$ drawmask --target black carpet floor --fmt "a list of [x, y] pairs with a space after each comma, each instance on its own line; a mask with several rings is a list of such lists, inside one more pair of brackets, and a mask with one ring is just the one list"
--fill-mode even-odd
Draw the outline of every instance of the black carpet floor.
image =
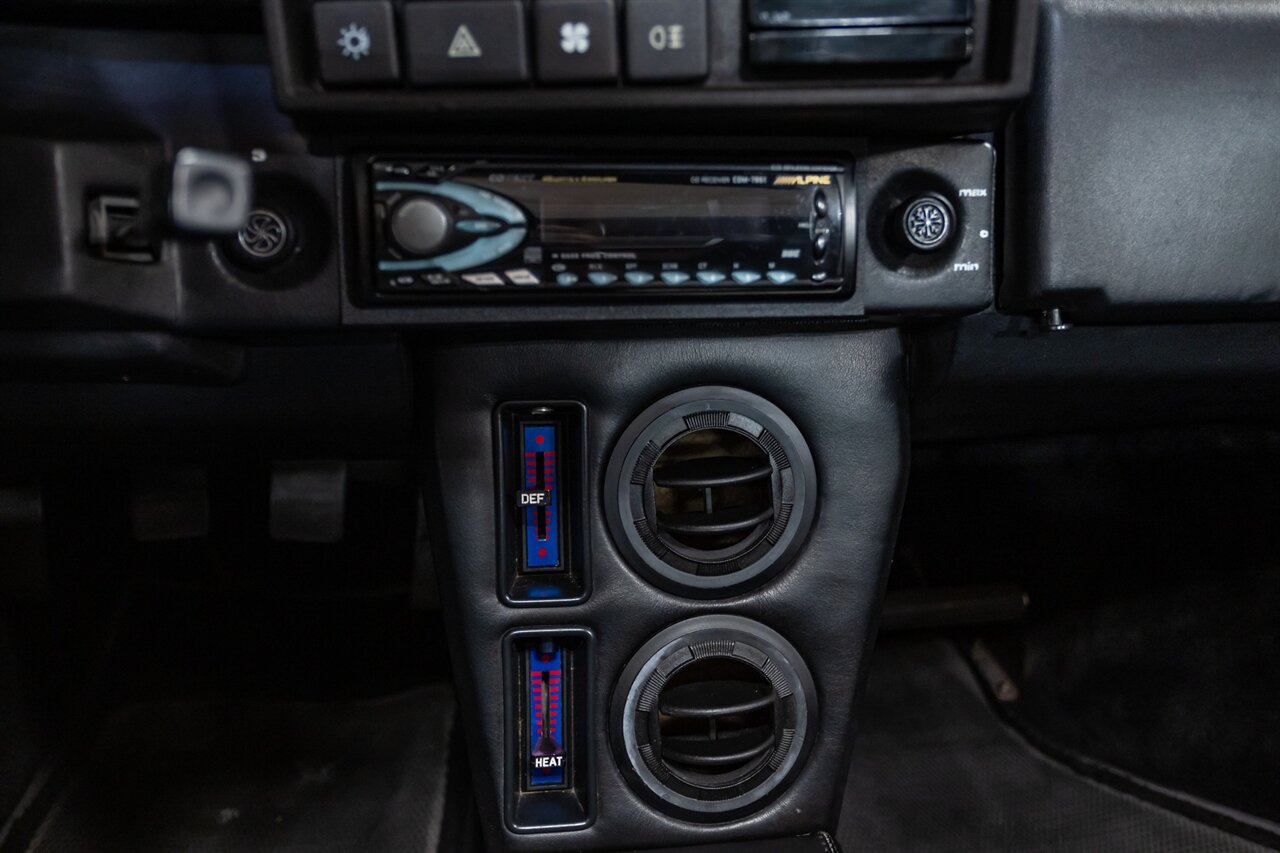
[[1280, 570], [1223, 572], [1211, 577], [1178, 580], [1140, 590], [1126, 591], [1061, 612], [1048, 611], [1027, 628], [1025, 669], [1020, 700], [1009, 708], [1023, 729], [1061, 750], [1078, 752], [1148, 781], [1272, 821], [1280, 821], [1280, 632]]
[[875, 654], [860, 713], [860, 732], [847, 785], [838, 837], [846, 853], [873, 851], [921, 853], [1071, 851], [1098, 853], [1221, 853], [1267, 849], [1091, 781], [1043, 757], [1003, 724], [987, 703], [968, 666], [951, 644], [939, 639], [895, 639], [883, 641]]
[[55, 807], [29, 848], [32, 853], [200, 853], [215, 851], [339, 853], [343, 851], [436, 851], [445, 805], [445, 779], [455, 705], [449, 688], [432, 686], [384, 700], [313, 703], [270, 701], [209, 703], [169, 702], [130, 706], [111, 718], [81, 773]]
[[1221, 426], [915, 447], [896, 578], [935, 585], [1013, 584], [1024, 589], [1031, 603], [1020, 635], [1026, 647], [1019, 674], [1020, 700], [1006, 708], [1025, 732], [1057, 754], [1081, 756], [1147, 782], [1271, 822], [1280, 821], [1280, 556], [1280, 431]]

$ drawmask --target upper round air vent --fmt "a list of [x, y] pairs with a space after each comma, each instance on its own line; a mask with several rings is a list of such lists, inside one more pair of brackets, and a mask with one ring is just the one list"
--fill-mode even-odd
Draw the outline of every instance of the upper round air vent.
[[613, 701], [615, 756], [635, 789], [663, 810], [684, 817], [721, 821], [754, 812], [775, 796], [799, 768], [816, 708], [812, 679], [795, 649], [772, 630], [738, 616], [714, 616], [692, 619], [669, 628], [640, 650], [625, 670]]
[[645, 411], [623, 435], [609, 465], [606, 481], [606, 513], [617, 541], [632, 563], [656, 583], [674, 590], [708, 596], [733, 594], [762, 582], [785, 565], [803, 543], [813, 515], [816, 486], [813, 459], [796, 426], [777, 407], [752, 394], [732, 388], [710, 387], [687, 390], [663, 399]]

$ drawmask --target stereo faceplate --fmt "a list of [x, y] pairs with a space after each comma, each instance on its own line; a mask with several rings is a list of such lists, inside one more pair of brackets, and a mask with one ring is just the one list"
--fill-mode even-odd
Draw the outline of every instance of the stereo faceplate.
[[371, 263], [375, 298], [386, 301], [500, 297], [609, 296], [831, 294], [851, 285], [852, 267], [845, 255], [845, 217], [853, 215], [852, 165], [847, 163], [765, 164], [557, 164], [553, 162], [458, 162], [376, 158], [367, 161]]

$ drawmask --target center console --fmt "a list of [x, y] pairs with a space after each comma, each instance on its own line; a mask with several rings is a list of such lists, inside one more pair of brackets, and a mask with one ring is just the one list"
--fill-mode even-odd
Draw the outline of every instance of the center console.
[[852, 735], [854, 697], [888, 566], [905, 479], [904, 355], [897, 331], [849, 333], [440, 345], [422, 357], [432, 381], [429, 497], [451, 644], [483, 821], [492, 849], [540, 851], [642, 849], [806, 834], [834, 826]]

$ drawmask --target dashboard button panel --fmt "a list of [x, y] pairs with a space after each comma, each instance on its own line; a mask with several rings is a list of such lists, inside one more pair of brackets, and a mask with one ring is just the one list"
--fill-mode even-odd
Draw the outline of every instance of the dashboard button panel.
[[[306, 132], [367, 139], [375, 128], [438, 135], [464, 129], [517, 135], [578, 131], [599, 132], [634, 117], [630, 133], [757, 133], [762, 126], [804, 128], [815, 134], [934, 134], [940, 137], [996, 129], [1031, 88], [1039, 0], [756, 0], [590, 0], [262, 0], [278, 103]], [[351, 24], [366, 28], [365, 18], [318, 22], [326, 10], [345, 7], [379, 22], [367, 26], [368, 56], [360, 33], [341, 35]], [[341, 37], [360, 58], [342, 55]]]

